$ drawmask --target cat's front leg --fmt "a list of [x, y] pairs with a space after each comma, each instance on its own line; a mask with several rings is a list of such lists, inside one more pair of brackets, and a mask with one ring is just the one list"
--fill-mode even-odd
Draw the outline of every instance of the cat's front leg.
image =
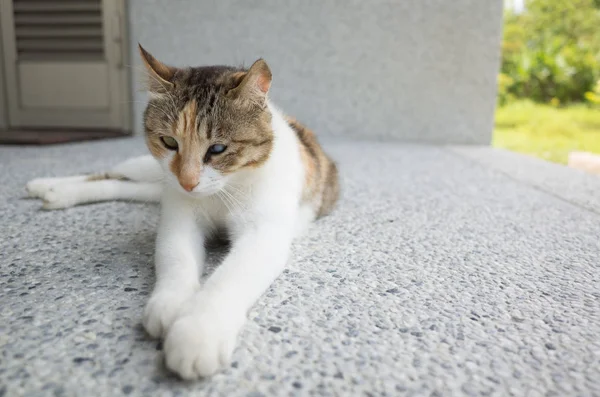
[[286, 265], [293, 234], [293, 222], [270, 221], [254, 226], [242, 233], [233, 243], [231, 251], [220, 267], [217, 268], [199, 292], [191, 299], [167, 333], [164, 348], [167, 366], [186, 380], [209, 376], [228, 365], [237, 342], [238, 335], [246, 321], [247, 311], [278, 276]]
[[153, 337], [163, 337], [184, 305], [199, 289], [199, 280], [205, 257], [203, 234], [197, 223], [194, 208], [189, 202], [179, 200], [175, 197], [165, 197], [162, 202], [160, 219], [156, 242], [155, 261], [156, 283], [152, 294], [144, 310], [143, 323], [146, 330]]

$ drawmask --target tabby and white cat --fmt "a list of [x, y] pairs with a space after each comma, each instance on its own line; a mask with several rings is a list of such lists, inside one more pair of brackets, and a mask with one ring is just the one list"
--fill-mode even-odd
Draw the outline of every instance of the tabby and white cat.
[[[185, 379], [210, 376], [229, 363], [240, 331], [250, 308], [282, 271], [287, 261], [292, 241], [313, 220], [327, 214], [333, 209], [339, 194], [337, 166], [323, 151], [313, 133], [275, 108], [267, 97], [272, 77], [266, 62], [260, 58], [248, 69], [223, 66], [177, 68], [161, 63], [140, 46], [139, 50], [149, 75], [149, 102], [144, 114], [146, 142], [151, 155], [133, 158], [104, 173], [94, 175], [35, 179], [27, 184], [30, 196], [42, 198], [46, 209], [60, 209], [83, 203], [111, 200], [161, 201], [161, 211], [157, 234], [155, 258], [156, 284], [144, 312], [143, 323], [150, 336], [163, 339], [167, 367]], [[225, 230], [231, 241], [230, 251], [222, 263], [204, 283], [200, 283], [205, 257], [204, 241], [214, 233]]]

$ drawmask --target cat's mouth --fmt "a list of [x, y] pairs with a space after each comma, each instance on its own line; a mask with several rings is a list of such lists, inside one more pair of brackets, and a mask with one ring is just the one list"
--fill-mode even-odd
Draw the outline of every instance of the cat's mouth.
[[206, 186], [199, 186], [190, 191], [186, 190], [178, 184], [180, 191], [187, 195], [194, 197], [206, 197], [211, 196], [216, 194], [223, 189], [220, 184], [214, 184]]

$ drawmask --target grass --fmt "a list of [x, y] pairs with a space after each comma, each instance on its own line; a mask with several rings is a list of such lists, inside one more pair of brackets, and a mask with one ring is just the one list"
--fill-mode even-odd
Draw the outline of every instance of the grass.
[[535, 156], [549, 161], [566, 164], [569, 152], [574, 151], [585, 151], [600, 154], [600, 110], [581, 105], [559, 108], [548, 105], [536, 104], [529, 101], [517, 101], [496, 109], [493, 143], [494, 146]]

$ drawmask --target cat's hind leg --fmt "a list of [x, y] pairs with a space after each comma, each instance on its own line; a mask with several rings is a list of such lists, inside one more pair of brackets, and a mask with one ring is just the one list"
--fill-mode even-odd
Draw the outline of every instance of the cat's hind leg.
[[30, 181], [26, 184], [26, 189], [30, 197], [44, 198], [47, 193], [55, 187], [62, 185], [66, 185], [103, 180], [115, 179], [116, 180], [127, 180], [139, 182], [159, 182], [162, 178], [162, 171], [157, 161], [151, 155], [145, 155], [132, 158], [118, 164], [105, 172], [86, 175], [81, 175], [61, 177], [55, 177], [37, 178]]
[[26, 184], [26, 188], [27, 192], [30, 197], [43, 198], [52, 188], [61, 184], [69, 184], [78, 183], [86, 181], [89, 176], [87, 175], [76, 175], [78, 176], [60, 177], [55, 177], [37, 178], [30, 181]]
[[131, 158], [118, 164], [104, 172], [82, 175], [47, 178], [39, 178], [31, 180], [26, 186], [29, 196], [40, 198], [44, 201], [43, 209], [60, 209], [82, 204], [105, 201], [118, 200], [149, 202], [159, 202], [162, 189], [163, 172], [158, 162], [150, 155]]
[[159, 202], [162, 190], [162, 184], [157, 182], [136, 182], [125, 180], [104, 179], [106, 180], [87, 181], [78, 183], [62, 184], [55, 185], [43, 195], [43, 208], [49, 210], [61, 209], [83, 204], [119, 200], [143, 202]]

